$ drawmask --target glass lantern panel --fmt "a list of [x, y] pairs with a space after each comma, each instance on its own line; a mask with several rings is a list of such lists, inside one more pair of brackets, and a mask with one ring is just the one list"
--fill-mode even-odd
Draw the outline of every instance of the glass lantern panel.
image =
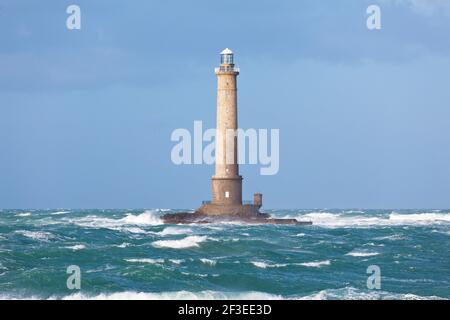
[[221, 63], [224, 64], [233, 64], [233, 55], [231, 54], [223, 54], [221, 57]]

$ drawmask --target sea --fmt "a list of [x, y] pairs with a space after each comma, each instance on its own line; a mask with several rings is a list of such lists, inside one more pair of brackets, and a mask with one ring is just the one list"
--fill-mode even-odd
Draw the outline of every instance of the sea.
[[105, 210], [48, 209], [44, 210], [0, 210], [0, 299], [295, 299], [450, 299], [450, 210], [373, 210], [361, 209], [345, 210], [329, 209], [267, 210], [274, 218], [291, 218], [313, 222], [312, 226], [278, 225], [257, 225], [234, 223], [195, 225], [167, 225], [162, 222], [161, 215], [180, 211], [171, 209]]

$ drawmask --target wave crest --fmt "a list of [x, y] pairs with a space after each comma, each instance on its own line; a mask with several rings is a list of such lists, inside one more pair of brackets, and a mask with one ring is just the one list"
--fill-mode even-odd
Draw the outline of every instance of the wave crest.
[[299, 298], [301, 300], [381, 300], [439, 300], [444, 298], [434, 296], [420, 296], [409, 293], [394, 293], [382, 291], [367, 290], [367, 291], [362, 290], [351, 287], [344, 287], [346, 288], [334, 289], [326, 289], [310, 295]]
[[193, 232], [192, 229], [188, 228], [178, 227], [167, 227], [162, 230], [162, 231], [154, 233], [157, 235], [161, 236], [172, 235], [176, 235], [189, 234]]
[[381, 254], [377, 252], [359, 251], [352, 251], [346, 254], [347, 256], [360, 257], [370, 257], [375, 256]]
[[275, 268], [284, 267], [288, 265], [289, 264], [273, 264], [265, 262], [259, 261], [251, 261], [252, 264], [257, 267], [260, 268], [264, 269], [269, 268]]
[[152, 243], [153, 246], [157, 248], [166, 248], [181, 249], [193, 247], [199, 247], [199, 244], [207, 240], [207, 236], [189, 236], [182, 239], [176, 240], [159, 240]]
[[19, 230], [15, 232], [18, 233], [25, 237], [35, 240], [40, 241], [46, 242], [54, 238], [54, 235], [52, 233], [48, 232], [32, 231], [23, 230]]
[[217, 264], [217, 261], [215, 260], [205, 258], [201, 258], [200, 260], [202, 263], [213, 267], [214, 266]]
[[394, 293], [382, 291], [364, 290], [358, 289], [351, 287], [336, 289], [326, 289], [309, 295], [303, 296], [296, 295], [292, 296], [285, 296], [269, 293], [256, 291], [236, 292], [225, 292], [208, 290], [195, 292], [184, 291], [164, 292], [134, 292], [130, 291], [113, 293], [104, 293], [93, 296], [77, 293], [62, 298], [65, 300], [83, 300], [87, 299], [96, 300], [282, 300], [286, 299], [295, 300], [377, 300], [381, 299], [394, 300], [443, 300], [445, 299], [437, 296], [421, 296], [409, 293]]
[[307, 267], [312, 267], [319, 268], [323, 266], [327, 266], [331, 264], [330, 260], [327, 260], [323, 261], [315, 261], [311, 262], [299, 263], [299, 265]]
[[159, 225], [163, 224], [163, 221], [152, 211], [148, 210], [138, 215], [128, 214], [123, 218], [118, 221], [122, 222], [123, 224], [134, 225], [141, 225], [145, 226], [149, 225], [153, 226], [154, 225]]
[[138, 263], [155, 264], [160, 264], [164, 263], [165, 260], [163, 259], [157, 259], [145, 258], [142, 258], [138, 259], [125, 259], [125, 261], [132, 263]]
[[408, 213], [402, 214], [394, 211], [387, 215], [369, 216], [371, 215], [353, 215], [346, 213], [316, 212], [305, 213], [294, 215], [288, 215], [283, 217], [288, 218], [295, 218], [299, 220], [309, 220], [313, 222], [313, 225], [328, 228], [367, 228], [375, 226], [412, 226], [433, 225], [437, 224], [450, 223], [450, 213], [425, 212], [421, 213]]
[[224, 292], [205, 290], [206, 291], [193, 292], [185, 291], [163, 292], [158, 293], [136, 292], [129, 291], [114, 293], [106, 293], [93, 296], [89, 296], [81, 293], [77, 293], [63, 298], [65, 300], [83, 300], [87, 299], [98, 300], [235, 300], [279, 300], [284, 298], [278, 295], [268, 293], [252, 291], [246, 292]]
[[67, 221], [81, 227], [88, 228], [104, 228], [116, 231], [121, 231], [133, 233], [145, 233], [146, 231], [137, 227], [154, 226], [163, 224], [163, 222], [159, 216], [153, 211], [148, 210], [140, 214], [135, 215], [128, 213], [124, 218], [116, 219], [94, 215], [90, 215], [85, 217], [73, 219], [64, 219]]

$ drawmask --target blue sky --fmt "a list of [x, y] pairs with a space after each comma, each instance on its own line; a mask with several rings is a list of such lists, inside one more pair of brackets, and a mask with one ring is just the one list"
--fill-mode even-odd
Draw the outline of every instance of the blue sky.
[[[450, 208], [450, 1], [441, 0], [243, 1], [34, 1], [2, 0], [0, 6], [0, 206], [4, 208], [194, 208], [210, 196], [210, 178], [215, 168], [206, 165], [176, 166], [170, 161], [171, 133], [176, 128], [192, 128], [194, 120], [203, 120], [205, 128], [215, 126], [215, 77], [213, 69], [219, 62], [218, 53], [226, 46], [236, 51], [235, 60], [242, 70], [239, 79], [239, 121], [242, 128], [280, 128], [280, 172], [274, 176], [260, 176], [258, 166], [243, 166], [244, 198], [249, 199], [255, 190], [264, 193], [265, 208]], [[76, 3], [82, 8], [82, 30], [70, 31], [65, 27], [67, 5]], [[382, 30], [370, 32], [366, 27], [366, 7], [371, 4], [381, 5]]]

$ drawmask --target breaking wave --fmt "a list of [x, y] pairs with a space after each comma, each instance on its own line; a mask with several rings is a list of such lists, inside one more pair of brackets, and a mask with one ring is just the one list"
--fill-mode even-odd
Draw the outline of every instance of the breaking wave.
[[155, 232], [156, 235], [162, 236], [171, 235], [175, 235], [190, 234], [193, 232], [192, 229], [188, 228], [176, 227], [166, 227], [166, 228], [159, 232]]
[[120, 222], [124, 224], [133, 225], [138, 225], [149, 226], [160, 225], [164, 222], [152, 211], [146, 211], [143, 213], [138, 215], [128, 214], [127, 215], [127, 216], [123, 218], [118, 220]]
[[323, 266], [327, 266], [331, 264], [331, 260], [325, 260], [323, 261], [317, 261], [298, 263], [271, 263], [260, 261], [251, 261], [252, 264], [257, 267], [260, 268], [264, 269], [269, 268], [277, 268], [286, 267], [291, 265], [298, 266], [310, 267], [319, 268]]
[[54, 237], [53, 233], [47, 232], [31, 231], [23, 230], [19, 230], [15, 232], [18, 233], [25, 237], [29, 238], [34, 240], [47, 242], [48, 241]]
[[70, 211], [58, 211], [56, 212], [52, 212], [51, 215], [62, 215], [68, 213], [70, 213]]
[[[127, 291], [112, 293], [103, 293], [96, 295], [90, 295], [82, 293], [77, 293], [63, 297], [53, 296], [48, 299], [53, 300], [57, 299], [68, 300], [444, 300], [446, 299], [438, 296], [422, 296], [409, 293], [394, 293], [382, 291], [366, 290], [357, 289], [353, 287], [347, 287], [336, 289], [326, 289], [307, 295], [291, 295], [287, 296], [257, 291], [233, 292], [227, 292], [207, 290], [195, 292], [186, 291], [158, 292], [145, 292]], [[35, 296], [28, 297], [24, 297], [8, 295], [0, 295], [0, 300], [23, 299], [41, 299]]]
[[398, 234], [394, 234], [387, 236], [376, 237], [372, 240], [385, 240], [394, 241], [403, 240], [404, 238], [404, 237]]
[[416, 295], [409, 293], [394, 293], [381, 291], [367, 290], [366, 291], [354, 288], [355, 287], [344, 287], [346, 288], [334, 289], [329, 289], [323, 290], [313, 294], [298, 298], [301, 300], [441, 300], [445, 298], [434, 296], [422, 296]]
[[284, 267], [288, 265], [289, 264], [273, 264], [265, 262], [257, 261], [251, 261], [252, 264], [257, 267], [260, 268], [264, 269], [269, 268], [273, 268]]
[[346, 254], [347, 256], [360, 257], [369, 257], [378, 255], [381, 253], [376, 252], [358, 251], [352, 251]]
[[169, 259], [170, 262], [174, 264], [179, 265], [185, 261], [184, 259]]
[[176, 240], [159, 240], [152, 243], [153, 246], [157, 248], [166, 248], [181, 249], [193, 247], [199, 247], [199, 244], [207, 240], [207, 236], [189, 236], [182, 239]]
[[142, 229], [137, 227], [151, 226], [155, 226], [163, 224], [163, 222], [160, 218], [155, 212], [151, 211], [146, 211], [142, 213], [137, 215], [129, 213], [125, 217], [118, 219], [107, 218], [94, 215], [90, 215], [82, 218], [74, 219], [67, 219], [69, 222], [84, 228], [104, 228], [113, 230], [118, 231], [123, 231], [133, 233], [145, 233], [146, 231]]
[[121, 243], [123, 244], [118, 245], [114, 245], [115, 247], [120, 248], [126, 248], [130, 246], [132, 244], [125, 242]]
[[307, 267], [312, 267], [319, 268], [323, 266], [327, 266], [331, 264], [330, 260], [326, 260], [324, 261], [320, 261], [310, 262], [300, 263], [298, 264]]
[[27, 212], [23, 213], [20, 213], [15, 216], [22, 217], [26, 217], [31, 216], [31, 212]]
[[68, 246], [64, 248], [69, 249], [70, 249], [75, 251], [85, 249], [86, 247], [86, 246], [82, 244], [77, 244], [79, 245]]
[[156, 259], [146, 258], [143, 258], [139, 259], [125, 259], [125, 261], [132, 263], [140, 263], [155, 264], [159, 264], [164, 263], [165, 260], [163, 259]]
[[186, 291], [164, 292], [159, 293], [133, 292], [129, 291], [116, 293], [105, 294], [101, 294], [94, 296], [90, 296], [79, 293], [64, 297], [63, 300], [82, 300], [86, 299], [101, 300], [177, 300], [229, 300], [233, 299], [242, 300], [279, 300], [284, 298], [282, 296], [261, 292], [252, 291], [248, 292], [224, 292], [204, 290], [206, 291], [192, 292]]
[[201, 258], [200, 261], [204, 264], [211, 266], [215, 266], [217, 263], [217, 261], [215, 260], [203, 258]]
[[406, 214], [401, 214], [393, 212], [389, 215], [389, 220], [394, 222], [403, 224], [416, 223], [423, 223], [425, 224], [445, 222], [450, 222], [450, 214], [446, 213], [428, 213]]
[[396, 226], [409, 225], [413, 226], [441, 224], [446, 223], [450, 223], [450, 213], [438, 213], [434, 212], [430, 213], [426, 212], [422, 213], [407, 214], [403, 214], [392, 212], [388, 215], [378, 216], [351, 215], [346, 213], [314, 212], [303, 214], [298, 214], [294, 216], [290, 215], [284, 216], [287, 218], [295, 218], [299, 220], [309, 220], [313, 222], [313, 225], [328, 228], [351, 228], [381, 226]]

